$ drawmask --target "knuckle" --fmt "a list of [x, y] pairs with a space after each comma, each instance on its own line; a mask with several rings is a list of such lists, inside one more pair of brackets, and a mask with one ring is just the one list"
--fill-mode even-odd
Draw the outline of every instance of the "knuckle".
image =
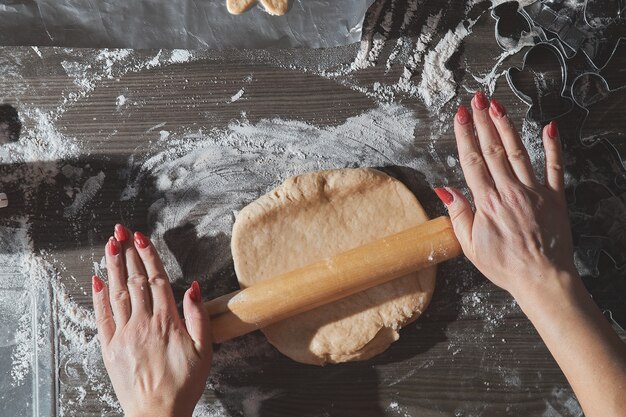
[[143, 274], [138, 273], [134, 273], [130, 275], [129, 276], [127, 281], [129, 286], [141, 287], [147, 283], [147, 277]]
[[494, 213], [498, 211], [501, 204], [501, 199], [497, 192], [492, 190], [484, 193], [480, 201], [481, 206], [488, 211]]
[[453, 223], [455, 223], [461, 220], [463, 215], [465, 214], [468, 209], [469, 208], [463, 208], [463, 209], [449, 213], [450, 218]]
[[484, 161], [481, 154], [480, 153], [475, 151], [472, 151], [462, 156], [460, 161], [462, 165], [462, 166], [469, 167], [479, 166], [484, 164]]
[[163, 338], [167, 336], [170, 332], [170, 330], [174, 324], [174, 316], [170, 313], [165, 311], [161, 311], [155, 313], [153, 317], [154, 321], [155, 333]]
[[504, 147], [502, 145], [496, 144], [488, 144], [484, 146], [482, 150], [483, 154], [484, 155], [488, 157], [494, 157], [499, 156], [505, 153]]
[[520, 208], [529, 207], [529, 200], [527, 194], [518, 188], [516, 187], [508, 187], [501, 191], [502, 200], [506, 202], [509, 207]]
[[110, 297], [113, 302], [117, 303], [129, 301], [129, 295], [128, 291], [120, 289], [121, 290], [118, 290], [112, 291]]
[[514, 163], [515, 162], [526, 162], [528, 159], [526, 152], [521, 149], [517, 148], [508, 153], [507, 156], [510, 162]]
[[96, 326], [97, 328], [101, 328], [107, 326], [110, 322], [111, 324], [112, 318], [109, 316], [104, 316], [102, 317], [97, 317], [96, 320]]
[[547, 164], [547, 169], [554, 172], [558, 172], [559, 173], [563, 171], [563, 168], [561, 164], [555, 162], [551, 162]]
[[153, 286], [160, 287], [169, 285], [169, 282], [168, 277], [162, 274], [156, 274], [148, 278], [149, 285]]
[[468, 124], [467, 127], [463, 127], [458, 131], [458, 135], [462, 141], [469, 142], [473, 142], [474, 140], [473, 127], [471, 127], [471, 124]]

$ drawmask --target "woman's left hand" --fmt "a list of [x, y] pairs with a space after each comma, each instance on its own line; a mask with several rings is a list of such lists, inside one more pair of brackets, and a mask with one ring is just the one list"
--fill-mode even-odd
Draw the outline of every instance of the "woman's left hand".
[[196, 281], [185, 293], [183, 303], [185, 321], [179, 317], [167, 274], [158, 254], [148, 238], [138, 232], [131, 239], [131, 231], [118, 224], [115, 228], [115, 237], [111, 237], [105, 248], [109, 283], [108, 289], [98, 276], [93, 276], [93, 300], [99, 337], [105, 366], [111, 379], [115, 392], [126, 416], [182, 417], [191, 415], [204, 390], [210, 369], [212, 354], [212, 345], [208, 314], [201, 301], [200, 289]]

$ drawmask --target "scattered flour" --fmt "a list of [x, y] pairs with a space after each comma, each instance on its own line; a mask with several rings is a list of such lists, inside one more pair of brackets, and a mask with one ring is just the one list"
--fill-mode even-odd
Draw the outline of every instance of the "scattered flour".
[[68, 218], [75, 217], [83, 208], [86, 204], [92, 200], [103, 186], [105, 178], [105, 174], [101, 171], [98, 175], [88, 178], [85, 182], [80, 192], [74, 195], [74, 200], [71, 205], [64, 208], [64, 217]]
[[244, 94], [245, 90], [242, 88], [230, 98], [230, 103], [238, 101]]
[[[186, 217], [198, 212], [208, 213], [194, 224], [198, 236], [230, 235], [234, 212], [290, 176], [314, 170], [358, 166], [404, 166], [420, 171], [433, 184], [443, 181], [443, 167], [434, 165], [427, 154], [414, 146], [414, 131], [419, 121], [411, 110], [399, 105], [383, 105], [361, 115], [350, 118], [338, 126], [323, 128], [297, 121], [274, 119], [265, 119], [253, 124], [244, 119], [232, 122], [224, 131], [192, 132], [180, 138], [170, 137], [166, 148], [141, 163], [136, 175], [130, 182], [123, 194], [128, 199], [135, 197], [145, 181], [152, 181], [159, 196], [150, 209], [154, 223], [153, 236], [164, 256], [172, 279], [177, 281], [182, 275], [178, 262], [164, 244], [164, 233], [177, 226], [182, 226]], [[228, 251], [228, 257], [212, 259], [205, 267], [206, 275], [221, 270], [230, 260]]]
[[170, 59], [170, 63], [183, 63], [189, 61], [192, 57], [193, 56], [190, 51], [186, 50], [178, 49], [171, 51]]
[[463, 39], [471, 33], [469, 28], [464, 23], [460, 23], [454, 31], [450, 30], [433, 50], [429, 51], [424, 58], [424, 64], [422, 72], [422, 78], [419, 85], [419, 93], [425, 104], [437, 111], [446, 103], [455, 96], [457, 84], [454, 80], [452, 71], [445, 66], [447, 62], [460, 45]]
[[123, 95], [119, 95], [116, 99], [116, 106], [118, 109], [125, 105], [126, 101], [126, 97]]

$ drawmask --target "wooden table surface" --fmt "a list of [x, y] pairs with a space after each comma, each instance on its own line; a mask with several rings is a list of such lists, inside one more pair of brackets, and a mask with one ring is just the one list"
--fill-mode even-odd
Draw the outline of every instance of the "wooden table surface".
[[[70, 96], [81, 91], [64, 62], [91, 63], [97, 70], [99, 51], [45, 48], [7, 47], [0, 49], [0, 102], [13, 105], [22, 116], [23, 130], [34, 129], [27, 113], [37, 109], [56, 113], [55, 128], [65, 136], [75, 138], [86, 151], [70, 164], [107, 175], [102, 189], [76, 217], [68, 219], [60, 214], [69, 201], [64, 195], [61, 183], [40, 187], [37, 198], [14, 196], [7, 215], [28, 214], [35, 249], [56, 262], [69, 295], [77, 303], [90, 309], [89, 278], [115, 223], [121, 221], [135, 229], [152, 232], [148, 209], [158, 196], [146, 192], [125, 202], [119, 197], [129, 178], [126, 169], [130, 155], [140, 160], [150, 154], [154, 127], [165, 123], [169, 132], [224, 128], [244, 112], [250, 122], [274, 118], [303, 121], [316, 126], [334, 126], [380, 105], [375, 98], [349, 86], [391, 82], [403, 71], [400, 64], [387, 71], [382, 58], [373, 66], [348, 75], [328, 76], [302, 69], [316, 62], [329, 66], [350, 63], [357, 54], [358, 44], [329, 51], [292, 50], [196, 52], [190, 61], [133, 69], [132, 62], [146, 62], [159, 51], [137, 51], [122, 60], [125, 70], [90, 79], [93, 83], [85, 95]], [[221, 405], [224, 416], [578, 416], [582, 414], [564, 377], [537, 334], [510, 296], [492, 285], [461, 258], [441, 266], [433, 300], [426, 314], [401, 332], [401, 339], [380, 356], [366, 362], [320, 367], [300, 365], [275, 352], [259, 332], [216, 349], [216, 367], [202, 401]], [[415, 132], [415, 148], [424, 150], [433, 145], [434, 126], [441, 126], [441, 114], [450, 114], [459, 99], [467, 103], [477, 85], [465, 71], [470, 67], [490, 69], [498, 52], [493, 36], [493, 21], [488, 17], [452, 62], [459, 85], [457, 97], [439, 112], [433, 113], [416, 98], [398, 94], [393, 100], [412, 110], [421, 122]], [[81, 385], [87, 388], [80, 410], [68, 408], [63, 415], [120, 415], [98, 399], [98, 394], [79, 376], [62, 371], [70, 358], [60, 357], [60, 404], [78, 400]], [[174, 284], [178, 301], [191, 280], [200, 279], [206, 299], [237, 286], [232, 264], [210, 277], [206, 273], [207, 263], [181, 256], [185, 279]], [[431, 216], [444, 213], [432, 192], [422, 176], [395, 168], [388, 169], [415, 189]], [[528, 108], [511, 91], [503, 76], [497, 83], [497, 97], [507, 106], [513, 120], [521, 122]], [[436, 142], [435, 154], [445, 157], [456, 154], [452, 130], [445, 126]], [[458, 168], [431, 163], [454, 186], [464, 186]], [[253, 79], [245, 85], [245, 99], [223, 105], [251, 74]], [[115, 98], [121, 95], [138, 104], [118, 112]], [[604, 308], [614, 308], [624, 292], [601, 298]], [[201, 235], [181, 251], [198, 254]], [[235, 358], [243, 345], [253, 348], [249, 356]], [[212, 242], [228, 253], [228, 237]], [[572, 159], [585, 156], [572, 145]], [[519, 53], [505, 67], [519, 64]], [[383, 57], [396, 39], [391, 35]], [[614, 118], [625, 116], [622, 110], [615, 109]], [[108, 377], [102, 372], [101, 381], [108, 384]]]

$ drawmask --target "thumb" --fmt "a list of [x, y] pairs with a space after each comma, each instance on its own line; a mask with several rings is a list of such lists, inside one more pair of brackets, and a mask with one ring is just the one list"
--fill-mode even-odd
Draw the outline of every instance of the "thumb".
[[212, 344], [209, 315], [201, 300], [201, 294], [200, 287], [197, 281], [194, 281], [189, 289], [185, 293], [183, 301], [183, 311], [185, 319], [185, 326], [195, 345], [198, 352], [203, 353], [211, 350]]
[[472, 238], [472, 230], [474, 218], [474, 214], [470, 204], [463, 194], [456, 189], [448, 187], [443, 188], [435, 188], [434, 191], [440, 199], [446, 206], [452, 223], [455, 234], [465, 253], [469, 253], [468, 251], [470, 247]]

